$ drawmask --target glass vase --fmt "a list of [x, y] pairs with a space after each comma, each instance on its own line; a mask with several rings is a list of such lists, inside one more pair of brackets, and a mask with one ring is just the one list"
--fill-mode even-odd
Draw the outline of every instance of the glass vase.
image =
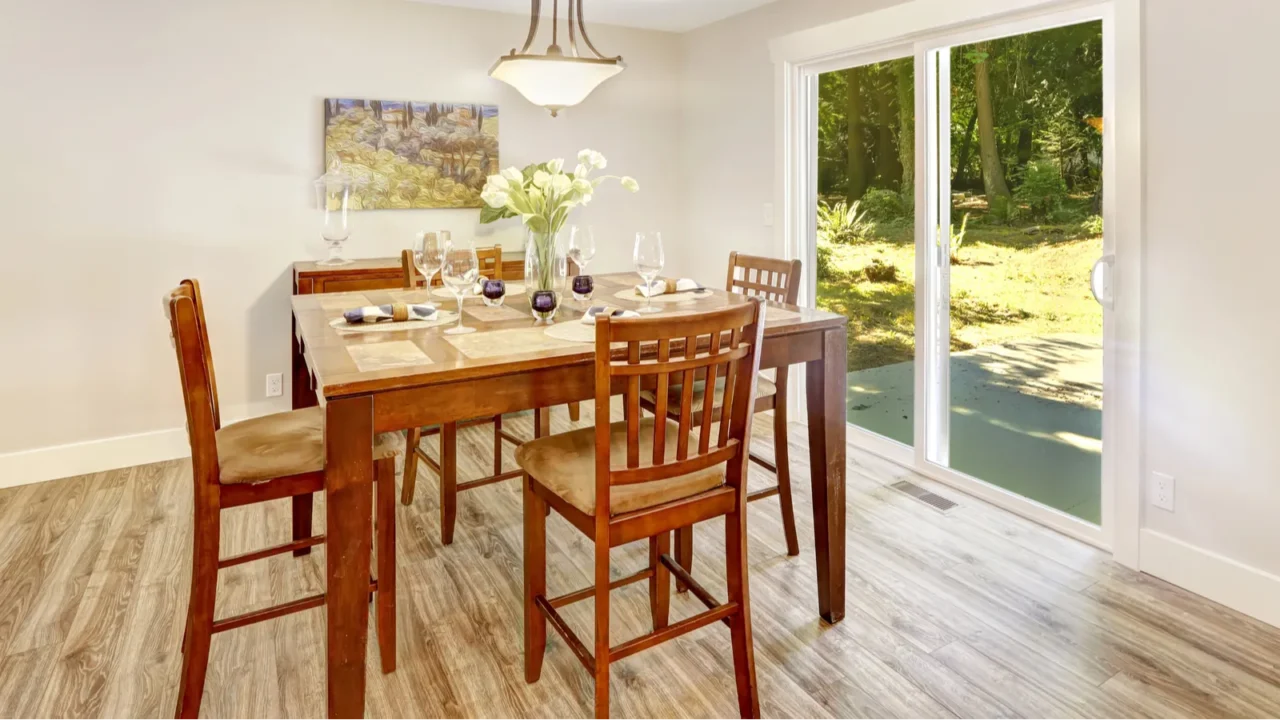
[[[561, 233], [540, 233], [526, 229], [525, 259], [524, 276], [530, 300], [540, 291], [547, 291], [554, 294], [554, 303], [549, 303], [542, 295], [536, 308], [531, 304], [531, 309], [535, 318], [540, 322], [548, 323], [553, 322], [566, 286], [567, 270], [567, 262]], [[553, 305], [547, 310], [547, 304]]]
[[348, 264], [353, 261], [342, 256], [342, 246], [350, 236], [349, 213], [354, 182], [335, 158], [326, 173], [314, 182], [318, 205], [322, 219], [322, 237], [329, 247], [329, 257], [316, 263], [322, 266], [339, 266]]

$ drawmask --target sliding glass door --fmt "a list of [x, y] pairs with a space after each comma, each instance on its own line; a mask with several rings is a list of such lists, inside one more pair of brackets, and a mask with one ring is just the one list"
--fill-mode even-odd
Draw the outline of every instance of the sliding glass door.
[[815, 224], [811, 259], [816, 265], [815, 303], [849, 318], [849, 372], [847, 414], [856, 441], [875, 451], [892, 450], [935, 477], [1058, 526], [1077, 525], [1085, 536], [1102, 523], [1105, 320], [1111, 252], [1104, 230], [1105, 123], [1108, 113], [1103, 12], [1081, 9], [929, 37], [886, 58], [867, 56], [816, 74]]

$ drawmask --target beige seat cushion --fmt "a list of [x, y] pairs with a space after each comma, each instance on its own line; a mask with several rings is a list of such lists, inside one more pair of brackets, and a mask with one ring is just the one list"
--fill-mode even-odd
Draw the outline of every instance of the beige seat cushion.
[[[223, 427], [215, 433], [220, 471], [220, 483], [225, 484], [258, 483], [282, 477], [323, 470], [324, 464], [324, 411], [318, 407], [279, 413], [251, 419]], [[404, 448], [401, 433], [382, 433], [375, 438], [374, 459], [381, 459], [393, 456]]]
[[[668, 413], [674, 416], [679, 414], [682, 389], [683, 385], [673, 385], [668, 387]], [[758, 374], [757, 383], [756, 400], [774, 395], [778, 392], [776, 385], [762, 374]], [[705, 392], [705, 381], [697, 381], [694, 385], [692, 396], [692, 412], [696, 414], [702, 409]], [[718, 408], [723, 404], [724, 386], [724, 379], [722, 375], [717, 380], [713, 396], [713, 407]], [[641, 391], [641, 397], [648, 402], [656, 405], [656, 393], [650, 390]]]
[[[589, 516], [595, 514], [595, 427], [587, 428], [537, 439], [519, 446], [516, 453], [517, 463], [541, 484]], [[610, 512], [614, 516], [691, 496], [723, 485], [725, 481], [724, 463], [692, 473], [662, 480], [614, 486], [610, 488]], [[614, 470], [625, 470], [627, 446], [625, 421], [611, 424], [611, 464]], [[644, 418], [640, 424], [639, 443], [642, 467], [651, 466], [654, 418]], [[679, 425], [667, 419], [665, 450], [667, 463], [675, 460]], [[690, 442], [691, 452], [696, 452], [696, 433]]]

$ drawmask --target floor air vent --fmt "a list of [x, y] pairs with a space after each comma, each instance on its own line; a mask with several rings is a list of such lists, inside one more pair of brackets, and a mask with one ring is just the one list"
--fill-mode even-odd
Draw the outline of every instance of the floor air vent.
[[891, 487], [921, 502], [942, 512], [946, 512], [957, 506], [956, 503], [908, 481], [900, 481], [891, 485]]

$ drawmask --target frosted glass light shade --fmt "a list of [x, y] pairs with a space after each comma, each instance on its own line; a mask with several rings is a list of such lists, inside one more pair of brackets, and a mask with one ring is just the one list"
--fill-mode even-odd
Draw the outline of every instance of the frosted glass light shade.
[[561, 109], [579, 104], [600, 84], [621, 72], [626, 67], [621, 61], [532, 55], [517, 55], [502, 57], [490, 71], [491, 77], [511, 85], [532, 103], [548, 108], [554, 116]]

